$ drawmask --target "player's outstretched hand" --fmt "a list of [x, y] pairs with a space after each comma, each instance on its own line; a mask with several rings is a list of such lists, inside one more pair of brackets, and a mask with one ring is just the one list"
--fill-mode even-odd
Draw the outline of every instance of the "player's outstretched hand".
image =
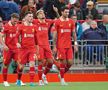
[[58, 12], [58, 8], [53, 5], [53, 10], [56, 12]]

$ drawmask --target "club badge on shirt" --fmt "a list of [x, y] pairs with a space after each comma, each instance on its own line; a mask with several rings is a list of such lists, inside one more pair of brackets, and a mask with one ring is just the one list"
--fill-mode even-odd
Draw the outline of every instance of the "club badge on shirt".
[[32, 32], [34, 32], [34, 29], [32, 29]]
[[71, 27], [71, 24], [69, 24], [69, 27]]
[[41, 31], [41, 27], [39, 27], [38, 30]]
[[61, 29], [61, 33], [65, 32], [63, 30], [63, 29]]

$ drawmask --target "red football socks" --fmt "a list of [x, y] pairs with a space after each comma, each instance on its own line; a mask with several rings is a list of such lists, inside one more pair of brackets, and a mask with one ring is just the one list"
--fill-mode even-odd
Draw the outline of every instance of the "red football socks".
[[34, 67], [30, 67], [29, 76], [30, 74], [30, 82], [34, 82], [35, 70], [35, 68]]
[[61, 78], [64, 78], [65, 68], [65, 64], [62, 64], [61, 62], [60, 67], [60, 72]]
[[65, 68], [65, 73], [68, 71], [71, 66], [72, 65], [67, 64]]
[[38, 65], [38, 74], [39, 80], [42, 80], [42, 65]]
[[3, 68], [2, 72], [3, 74], [3, 80], [6, 81], [7, 81], [7, 75], [8, 69], [7, 68]]
[[22, 74], [23, 69], [19, 69], [19, 66], [17, 69], [18, 80], [21, 80]]
[[51, 69], [52, 65], [53, 64], [49, 63], [48, 64], [45, 69], [44, 74], [46, 75], [49, 71]]

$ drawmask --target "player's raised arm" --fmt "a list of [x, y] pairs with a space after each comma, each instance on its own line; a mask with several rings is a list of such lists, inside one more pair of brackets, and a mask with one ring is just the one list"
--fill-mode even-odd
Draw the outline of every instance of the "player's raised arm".
[[56, 45], [57, 39], [57, 21], [55, 21], [53, 25], [53, 32], [52, 30], [53, 34], [53, 53], [55, 54], [57, 51]]
[[57, 31], [53, 31], [53, 52], [55, 53], [57, 51], [56, 47], [57, 35]]

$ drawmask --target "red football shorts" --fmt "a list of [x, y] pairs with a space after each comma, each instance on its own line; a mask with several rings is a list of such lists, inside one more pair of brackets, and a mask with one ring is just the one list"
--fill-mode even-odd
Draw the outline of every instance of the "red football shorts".
[[12, 59], [16, 61], [19, 59], [19, 49], [13, 49], [15, 50], [11, 50], [5, 51], [4, 49], [3, 54], [3, 61], [5, 65], [9, 65], [12, 60]]
[[48, 59], [52, 59], [52, 53], [50, 48], [51, 47], [47, 45], [45, 46], [39, 46], [39, 51], [38, 60]]
[[31, 61], [35, 61], [36, 57], [36, 49], [21, 49], [20, 56], [20, 63], [22, 64], [26, 64], [26, 63]]
[[68, 60], [73, 59], [73, 52], [72, 48], [58, 48], [57, 51], [57, 59], [62, 59], [65, 60], [63, 59]]

